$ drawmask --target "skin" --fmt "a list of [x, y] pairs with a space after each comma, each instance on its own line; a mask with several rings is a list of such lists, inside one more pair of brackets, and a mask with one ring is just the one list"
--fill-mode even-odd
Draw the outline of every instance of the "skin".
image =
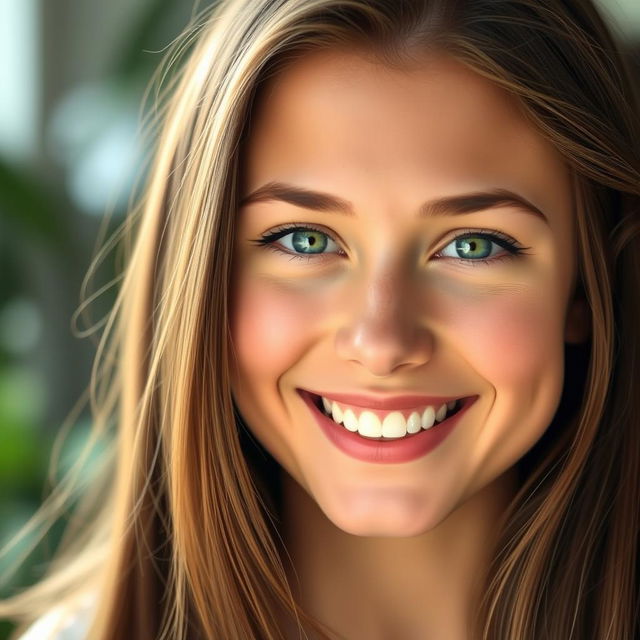
[[[555, 149], [540, 136], [507, 93], [455, 60], [435, 53], [413, 68], [391, 69], [356, 51], [316, 52], [300, 59], [269, 80], [255, 107], [243, 165], [243, 196], [274, 179], [334, 194], [352, 203], [355, 215], [315, 211], [276, 200], [252, 203], [239, 209], [234, 254], [230, 324], [234, 349], [232, 392], [247, 426], [284, 469], [283, 536], [293, 562], [292, 585], [302, 604], [340, 637], [373, 640], [387, 638], [461, 640], [471, 637], [467, 624], [477, 602], [477, 586], [490, 558], [497, 521], [517, 489], [515, 464], [541, 437], [559, 405], [564, 375], [564, 341], [584, 341], [588, 331], [584, 301], [573, 296], [577, 273], [576, 238], [570, 173]], [[296, 391], [297, 387], [327, 392], [414, 393], [459, 397], [478, 394], [478, 399], [448, 438], [426, 456], [405, 464], [376, 464], [351, 459], [327, 440]], [[511, 189], [536, 205], [548, 221], [509, 205], [457, 216], [416, 218], [421, 203], [435, 198], [491, 188]], [[266, 232], [285, 223], [311, 223], [328, 235], [327, 246], [307, 262], [252, 243]], [[499, 231], [527, 249], [527, 254], [485, 264], [461, 259], [454, 240], [468, 229]], [[291, 235], [274, 242], [294, 253]], [[509, 254], [501, 245], [489, 245], [493, 257]]]

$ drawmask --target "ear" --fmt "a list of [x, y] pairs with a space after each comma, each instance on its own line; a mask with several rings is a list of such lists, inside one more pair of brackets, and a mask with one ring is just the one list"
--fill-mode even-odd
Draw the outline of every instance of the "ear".
[[586, 299], [579, 295], [572, 300], [569, 307], [566, 318], [565, 331], [565, 341], [569, 343], [577, 344], [585, 342], [588, 340], [591, 334], [591, 311]]

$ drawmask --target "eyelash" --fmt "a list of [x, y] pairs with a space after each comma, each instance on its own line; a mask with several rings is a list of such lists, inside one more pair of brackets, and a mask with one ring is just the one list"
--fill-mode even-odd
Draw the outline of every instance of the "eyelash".
[[[451, 243], [467, 236], [481, 237], [490, 240], [509, 252], [497, 257], [478, 259], [450, 258], [466, 265], [471, 262], [470, 266], [478, 266], [478, 263], [491, 264], [506, 259], [512, 259], [522, 255], [528, 255], [527, 250], [531, 247], [522, 247], [503, 233], [495, 230], [485, 230], [465, 229], [462, 233], [454, 237], [442, 250]], [[308, 262], [315, 259], [324, 260], [329, 254], [296, 254], [278, 247], [276, 240], [297, 231], [315, 231], [325, 235], [338, 244], [335, 238], [324, 230], [311, 225], [282, 225], [262, 235], [260, 239], [251, 241], [254, 245], [262, 246], [277, 253], [291, 256], [291, 260], [302, 260]], [[347, 255], [341, 250], [342, 252], [333, 255]]]

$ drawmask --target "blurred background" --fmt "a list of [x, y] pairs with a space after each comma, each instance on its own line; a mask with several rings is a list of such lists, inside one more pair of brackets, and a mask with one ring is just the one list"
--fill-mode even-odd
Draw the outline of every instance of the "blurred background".
[[[72, 413], [86, 391], [102, 320], [116, 297], [113, 286], [90, 304], [90, 320], [77, 319], [82, 283], [99, 243], [121, 224], [135, 181], [143, 177], [142, 160], [145, 150], [138, 132], [142, 117], [143, 95], [166, 50], [196, 12], [216, 1], [167, 0], [0, 0], [0, 165], [0, 547], [36, 510], [44, 495], [53, 443], [63, 423], [72, 415], [74, 426], [64, 445], [60, 461], [60, 473], [74, 460], [91, 424], [87, 405]], [[640, 83], [640, 0], [597, 0], [633, 60]], [[0, 598], [38, 579], [59, 539], [59, 530], [54, 528], [46, 545], [36, 551], [22, 569], [0, 591]], [[109, 254], [95, 274], [89, 293], [112, 281], [117, 265]], [[0, 621], [0, 640], [7, 638], [11, 625]], [[0, 577], [10, 564], [12, 557], [0, 558]], [[94, 323], [99, 330], [91, 336], [85, 335]]]
[[[58, 478], [75, 458], [88, 433], [90, 414], [86, 403], [79, 403], [87, 390], [101, 322], [115, 299], [115, 287], [111, 287], [90, 304], [90, 319], [75, 318], [80, 309], [82, 282], [94, 257], [97, 245], [123, 222], [134, 182], [143, 178], [142, 160], [145, 150], [139, 134], [143, 96], [168, 48], [194, 14], [211, 5], [211, 0], [0, 0], [0, 157], [0, 548], [25, 523], [41, 502], [47, 488], [49, 463], [55, 438], [65, 421], [74, 422], [60, 457]], [[59, 525], [8, 583], [0, 587], [0, 598], [39, 578], [62, 533]], [[116, 271], [116, 256], [109, 254], [97, 270], [90, 293], [111, 281]], [[0, 560], [1, 578], [26, 544]], [[9, 636], [10, 623], [0, 621], [0, 640]], [[93, 324], [98, 330], [87, 336]]]

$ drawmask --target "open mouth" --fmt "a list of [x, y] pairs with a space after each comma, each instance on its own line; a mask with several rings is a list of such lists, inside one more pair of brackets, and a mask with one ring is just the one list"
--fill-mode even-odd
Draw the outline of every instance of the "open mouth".
[[[390, 411], [371, 410], [353, 411], [352, 406], [333, 404], [329, 407], [329, 399], [298, 387], [299, 393], [320, 430], [337, 449], [348, 456], [361, 461], [374, 464], [405, 463], [419, 459], [441, 445], [451, 434], [477, 399], [478, 395], [459, 398], [453, 404], [438, 407], [436, 416], [434, 407], [424, 405], [414, 410]], [[327, 412], [328, 408], [336, 409], [335, 417]], [[328, 404], [325, 410], [324, 401]]]
[[416, 411], [411, 428], [405, 422], [405, 431], [391, 437], [368, 435], [365, 429], [361, 429], [357, 420], [352, 416], [348, 425], [346, 419], [336, 420], [331, 412], [327, 411], [321, 396], [305, 390], [300, 390], [309, 397], [319, 412], [338, 426], [355, 433], [365, 439], [381, 441], [387, 441], [410, 438], [424, 431], [436, 428], [447, 421], [462, 410], [468, 403], [473, 401], [475, 397], [466, 397], [455, 400], [451, 408], [447, 408], [445, 415], [435, 417], [433, 411], [428, 418], [429, 414], [422, 416]]

